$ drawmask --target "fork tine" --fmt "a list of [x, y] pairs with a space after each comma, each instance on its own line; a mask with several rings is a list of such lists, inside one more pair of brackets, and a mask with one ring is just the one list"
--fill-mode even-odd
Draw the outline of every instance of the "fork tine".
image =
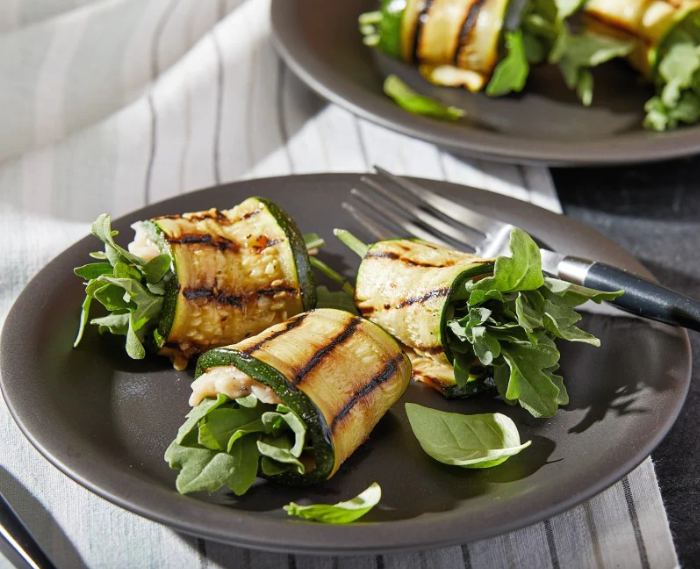
[[373, 180], [363, 176], [361, 181], [389, 201], [396, 205], [402, 213], [407, 212], [415, 218], [430, 227], [432, 231], [441, 233], [449, 237], [456, 242], [461, 243], [477, 251], [484, 237], [470, 229], [471, 235], [446, 222], [425, 210], [421, 209], [406, 201], [400, 198], [385, 187]]
[[344, 202], [340, 205], [347, 211], [377, 239], [380, 240], [385, 240], [395, 238], [397, 235], [389, 230], [388, 228], [384, 227], [377, 223], [367, 215], [351, 204], [347, 202]]
[[389, 180], [417, 198], [423, 203], [437, 211], [467, 227], [479, 231], [485, 235], [497, 233], [505, 227], [511, 226], [498, 220], [480, 214], [460, 204], [443, 197], [415, 183], [397, 176], [376, 165], [374, 167], [378, 174]]
[[[420, 226], [406, 219], [399, 216], [383, 205], [374, 201], [361, 191], [353, 188], [350, 193], [361, 201], [375, 216], [379, 214], [411, 235], [432, 243], [454, 249], [454, 245], [448, 243], [436, 235]], [[357, 220], [362, 223], [362, 219]]]

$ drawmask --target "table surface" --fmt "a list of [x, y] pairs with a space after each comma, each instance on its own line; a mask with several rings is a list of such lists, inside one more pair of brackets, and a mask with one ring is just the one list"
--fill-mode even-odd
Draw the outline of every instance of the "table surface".
[[[553, 170], [554, 179], [565, 213], [591, 226], [628, 250], [666, 285], [695, 298], [700, 297], [700, 180], [697, 175], [700, 168], [700, 157], [638, 167]], [[652, 455], [681, 566], [688, 567], [697, 566], [700, 555], [700, 439], [700, 383], [697, 378], [700, 368], [700, 334], [690, 332], [693, 355], [693, 379], [686, 404], [671, 432]]]

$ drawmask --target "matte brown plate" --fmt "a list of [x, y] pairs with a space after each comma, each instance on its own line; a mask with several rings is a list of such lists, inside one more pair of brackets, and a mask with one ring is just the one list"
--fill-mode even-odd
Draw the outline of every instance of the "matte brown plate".
[[[99, 249], [97, 239], [88, 236], [57, 257], [31, 281], [12, 309], [4, 327], [1, 349], [2, 390], [13, 416], [26, 436], [56, 467], [87, 488], [124, 508], [188, 533], [238, 545], [281, 551], [352, 553], [434, 547], [485, 538], [548, 518], [598, 493], [621, 478], [650, 454], [672, 425], [684, 401], [690, 378], [690, 352], [687, 334], [683, 330], [630, 318], [587, 315], [583, 326], [601, 338], [602, 349], [579, 345], [562, 346], [563, 369], [572, 402], [553, 419], [539, 420], [489, 397], [450, 403], [430, 389], [415, 384], [379, 424], [368, 441], [344, 465], [331, 481], [306, 489], [294, 489], [261, 482], [241, 499], [223, 492], [181, 497], [174, 489], [175, 474], [161, 458], [186, 414], [192, 371], [174, 372], [166, 359], [154, 356], [138, 362], [128, 359], [118, 338], [100, 336], [91, 328], [79, 349], [72, 349], [84, 287], [71, 270], [88, 261], [88, 252]], [[254, 194], [276, 200], [295, 217], [303, 231], [317, 231], [329, 241], [321, 257], [351, 277], [359, 261], [332, 236], [333, 227], [343, 227], [369, 238], [340, 205], [360, 175], [339, 174], [275, 178], [243, 182], [188, 194], [140, 210], [114, 222], [124, 242], [131, 238], [130, 223], [158, 215], [229, 207]], [[403, 403], [408, 401], [462, 413], [499, 411], [515, 419], [524, 440], [532, 439], [532, 446], [495, 469], [471, 471], [439, 464], [422, 452], [408, 425]], [[440, 182], [420, 181], [451, 198], [466, 200], [473, 208], [515, 223], [561, 251], [599, 259], [649, 277], [649, 273], [629, 255], [597, 233], [569, 219], [504, 196]], [[292, 500], [333, 503], [356, 495], [376, 480], [384, 490], [381, 505], [353, 526], [330, 526], [288, 518], [281, 507]]]
[[[700, 126], [688, 127], [667, 133], [652, 133], [642, 128], [644, 102], [653, 94], [650, 88], [639, 84], [636, 76], [622, 63], [610, 64], [596, 71], [595, 101], [591, 108], [585, 108], [565, 85], [558, 70], [551, 67], [534, 68], [525, 92], [521, 95], [495, 99], [469, 93], [461, 89], [436, 87], [422, 79], [414, 68], [387, 57], [363, 45], [357, 24], [358, 14], [377, 9], [379, 0], [272, 0], [272, 25], [277, 47], [290, 68], [306, 83], [322, 96], [362, 117], [402, 133], [434, 143], [456, 153], [508, 162], [560, 165], [615, 164], [660, 160], [700, 153]], [[469, 118], [450, 123], [409, 114], [382, 93], [383, 78], [394, 72], [419, 92], [466, 110]]]

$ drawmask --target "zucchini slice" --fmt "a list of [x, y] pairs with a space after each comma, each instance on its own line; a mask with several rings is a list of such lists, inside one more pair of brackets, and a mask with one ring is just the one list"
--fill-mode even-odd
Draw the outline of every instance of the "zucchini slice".
[[700, 8], [700, 0], [679, 0], [672, 2], [665, 0], [588, 0], [583, 8], [588, 27], [600, 33], [606, 33], [615, 37], [628, 37], [638, 41], [635, 49], [628, 58], [629, 63], [649, 79], [653, 77], [658, 58], [658, 48], [669, 34], [685, 17], [688, 13]]
[[293, 220], [277, 204], [261, 198], [249, 198], [231, 210], [216, 210], [159, 217], [145, 223], [142, 230], [150, 234], [160, 249], [171, 257], [174, 276], [167, 284], [163, 308], [154, 338], [159, 353], [173, 358], [177, 367], [182, 367], [190, 357], [211, 348], [236, 342], [315, 306], [316, 298], [314, 278], [302, 236]]
[[198, 361], [195, 381], [209, 385], [210, 392], [200, 392], [197, 396], [218, 396], [222, 383], [202, 381], [206, 374], [215, 372], [219, 378], [228, 371], [234, 376], [241, 372], [259, 384], [270, 388], [283, 403], [300, 417], [307, 427], [308, 462], [315, 467], [302, 474], [292, 471], [262, 475], [273, 480], [294, 485], [304, 485], [323, 481], [333, 476], [344, 461], [365, 441], [376, 424], [405, 391], [410, 381], [411, 364], [394, 338], [377, 325], [346, 312], [333, 309], [317, 309], [297, 316], [262, 333], [231, 346], [214, 349], [201, 356]]
[[378, 242], [372, 245], [363, 259], [358, 272], [354, 298], [360, 314], [378, 324], [414, 352], [414, 379], [427, 383], [444, 393], [457, 386], [446, 341], [446, 311], [454, 291], [466, 280], [491, 275], [494, 262], [420, 241], [398, 239]]

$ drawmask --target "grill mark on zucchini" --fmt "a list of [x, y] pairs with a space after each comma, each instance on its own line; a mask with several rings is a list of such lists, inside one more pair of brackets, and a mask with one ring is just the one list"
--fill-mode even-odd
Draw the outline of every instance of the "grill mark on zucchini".
[[419, 54], [418, 54], [423, 27], [426, 21], [429, 16], [429, 12], [433, 2], [433, 0], [425, 0], [422, 10], [417, 19], [411, 57], [413, 62], [420, 62]]
[[446, 287], [433, 290], [419, 297], [410, 297], [402, 301], [393, 308], [397, 309], [401, 309], [414, 304], [421, 304], [435, 298], [444, 297], [449, 294], [450, 288]]
[[209, 234], [185, 234], [178, 238], [166, 236], [167, 241], [172, 245], [184, 245], [197, 244], [214, 247], [222, 251], [230, 250], [236, 252], [240, 250], [240, 244], [226, 238]]
[[441, 264], [433, 264], [431, 263], [414, 261], [410, 259], [403, 257], [396, 253], [392, 252], [380, 252], [372, 253], [371, 251], [365, 255], [364, 259], [384, 259], [400, 261], [410, 266], [428, 268], [441, 268], [453, 266], [456, 262], [451, 260]]
[[299, 315], [287, 323], [286, 327], [264, 338], [257, 343], [241, 352], [247, 356], [249, 356], [263, 347], [263, 346], [299, 326], [305, 319], [308, 315], [308, 313], [304, 313]]
[[242, 307], [245, 301], [254, 296], [258, 298], [266, 296], [274, 296], [279, 293], [283, 292], [296, 295], [300, 291], [293, 287], [278, 286], [258, 290], [254, 292], [244, 295], [239, 295], [227, 294], [226, 291], [219, 291], [214, 288], [206, 288], [202, 287], [194, 288], [187, 288], [183, 290], [183, 295], [186, 299], [191, 301], [201, 299], [212, 300], [220, 304], [231, 306]]
[[444, 348], [441, 346], [426, 346], [416, 345], [412, 346], [414, 350], [418, 350], [418, 351], [430, 354], [438, 354], [444, 351]]
[[176, 220], [181, 219], [192, 222], [198, 222], [206, 220], [213, 220], [222, 225], [231, 225], [238, 220], [232, 220], [224, 215], [223, 213], [216, 208], [213, 208], [209, 211], [187, 214], [176, 214], [160, 216], [152, 219], [152, 221], [155, 221], [163, 219]]
[[263, 207], [261, 206], [251, 211], [244, 214], [243, 213], [242, 219], [249, 219], [257, 215], [262, 211]]
[[326, 345], [317, 351], [312, 357], [301, 369], [297, 371], [292, 382], [293, 386], [298, 386], [303, 381], [310, 371], [322, 362], [337, 347], [349, 339], [355, 332], [362, 321], [360, 318], [352, 317], [348, 322], [342, 332], [337, 335]]
[[479, 14], [486, 0], [475, 0], [471, 5], [466, 15], [462, 26], [460, 32], [458, 44], [453, 57], [453, 61], [456, 66], [459, 67], [459, 55], [463, 46], [467, 45], [472, 34]]
[[358, 402], [365, 398], [383, 383], [385, 383], [395, 376], [399, 364], [404, 356], [400, 354], [387, 363], [383, 369], [377, 374], [364, 386], [360, 390], [356, 391], [343, 407], [336, 415], [332, 421], [330, 427], [332, 433], [338, 425], [349, 413]]

